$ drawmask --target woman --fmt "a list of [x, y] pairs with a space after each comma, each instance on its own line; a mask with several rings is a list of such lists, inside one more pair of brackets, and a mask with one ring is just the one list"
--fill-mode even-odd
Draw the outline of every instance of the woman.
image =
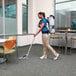
[[54, 56], [54, 60], [57, 60], [59, 56], [59, 55], [49, 44], [49, 32], [47, 26], [47, 20], [45, 18], [45, 13], [43, 12], [39, 12], [38, 15], [38, 19], [39, 17], [40, 21], [38, 25], [39, 29], [40, 27], [39, 31], [33, 36], [36, 37], [40, 32], [41, 31], [42, 31], [42, 35], [43, 47], [43, 55], [39, 58], [42, 59], [47, 59], [47, 48], [50, 50], [55, 57]]

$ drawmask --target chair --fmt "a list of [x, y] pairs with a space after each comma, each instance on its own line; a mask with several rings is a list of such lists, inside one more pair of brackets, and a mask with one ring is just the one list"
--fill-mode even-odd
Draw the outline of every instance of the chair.
[[[9, 40], [16, 40], [16, 37], [14, 36], [9, 36]], [[16, 44], [15, 45], [16, 47]]]
[[50, 35], [50, 38], [53, 39], [57, 39], [58, 41], [58, 47], [60, 50], [60, 47], [62, 47], [62, 51], [63, 50], [63, 46], [61, 46], [61, 43], [60, 40], [62, 39], [63, 41], [63, 37], [58, 34], [54, 34], [56, 35]]
[[4, 42], [3, 49], [0, 49], [0, 54], [4, 56], [4, 59], [5, 57], [7, 61], [8, 60], [7, 55], [14, 53], [16, 51], [15, 48], [16, 44], [16, 40], [8, 40]]
[[16, 40], [16, 37], [14, 36], [9, 36], [9, 40]]
[[73, 46], [72, 48], [73, 42], [74, 41], [76, 41], [76, 36], [72, 36], [71, 39], [71, 45], [70, 48], [71, 46], [70, 53], [71, 55], [72, 51]]

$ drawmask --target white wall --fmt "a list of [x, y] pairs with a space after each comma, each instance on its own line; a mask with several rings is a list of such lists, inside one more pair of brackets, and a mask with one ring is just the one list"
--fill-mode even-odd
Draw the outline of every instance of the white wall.
[[[37, 26], [37, 25], [39, 21], [38, 17], [37, 16], [37, 15], [39, 11], [43, 11], [47, 14], [45, 15], [48, 16], [51, 14], [54, 14], [54, 0], [28, 0], [28, 33], [36, 33], [38, 29]], [[17, 0], [18, 4], [17, 2], [18, 5], [17, 6], [18, 9], [16, 10], [18, 11], [17, 14], [18, 18], [17, 16], [18, 21], [17, 19], [18, 30], [18, 34], [20, 34], [21, 33], [22, 35], [22, 22], [21, 18], [22, 19], [21, 15], [23, 14], [19, 12], [22, 11], [22, 5], [21, 7], [22, 1], [21, 0]], [[32, 34], [31, 36], [27, 35], [29, 36], [18, 37], [18, 44], [19, 46], [23, 46], [31, 43], [31, 42], [33, 38]], [[42, 44], [41, 33], [36, 37], [36, 38], [34, 42], [34, 44]]]
[[[40, 12], [41, 11], [46, 13], [46, 17], [50, 15], [50, 14], [54, 14], [54, 0], [30, 0], [32, 1], [28, 0], [28, 5], [29, 3], [28, 7], [29, 5], [28, 10], [28, 23], [30, 27], [29, 26], [29, 30], [31, 33], [36, 33], [38, 30], [37, 25], [39, 21], [38, 17], [37, 16], [38, 12]], [[42, 44], [41, 33], [36, 37], [35, 42], [35, 43], [40, 44]], [[31, 30], [32, 28], [32, 31], [30, 31]], [[31, 21], [31, 25], [30, 23]]]
[[[32, 8], [31, 6], [32, 10], [31, 13], [32, 11], [31, 15], [32, 14], [30, 17], [32, 16], [32, 19], [33, 23], [32, 21], [33, 28], [33, 32], [36, 32], [38, 30], [36, 28], [39, 21], [38, 17], [37, 16], [38, 12], [43, 11], [41, 12], [45, 12], [47, 18], [50, 14], [54, 14], [54, 0], [32, 0]], [[30, 2], [30, 0], [29, 0], [29, 4]], [[30, 7], [29, 6], [29, 8], [30, 8]], [[30, 13], [30, 10], [29, 11]]]

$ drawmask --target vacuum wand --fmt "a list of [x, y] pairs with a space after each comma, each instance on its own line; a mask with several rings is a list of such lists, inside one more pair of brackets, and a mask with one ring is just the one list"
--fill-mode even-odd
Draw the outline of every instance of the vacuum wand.
[[34, 37], [32, 42], [30, 46], [26, 55], [27, 56], [28, 56], [31, 50], [31, 48], [35, 39], [35, 37]]
[[31, 50], [33, 43], [35, 39], [35, 37], [34, 37], [31, 44], [30, 45], [29, 49], [28, 50], [27, 54], [23, 55], [25, 56], [19, 57], [19, 59], [27, 59]]

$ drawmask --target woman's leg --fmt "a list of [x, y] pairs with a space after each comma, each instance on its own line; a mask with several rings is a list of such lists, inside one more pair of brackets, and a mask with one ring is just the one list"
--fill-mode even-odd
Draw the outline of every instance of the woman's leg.
[[42, 38], [43, 46], [43, 55], [39, 58], [42, 59], [47, 59], [47, 48], [45, 43], [45, 39], [42, 34]]
[[43, 34], [42, 37], [44, 41], [45, 46], [51, 51], [54, 56], [57, 56], [57, 52], [50, 46], [49, 41], [49, 35], [47, 34]]
[[42, 38], [43, 46], [43, 55], [46, 56], [47, 56], [47, 47], [46, 46], [45, 39], [42, 34]]

